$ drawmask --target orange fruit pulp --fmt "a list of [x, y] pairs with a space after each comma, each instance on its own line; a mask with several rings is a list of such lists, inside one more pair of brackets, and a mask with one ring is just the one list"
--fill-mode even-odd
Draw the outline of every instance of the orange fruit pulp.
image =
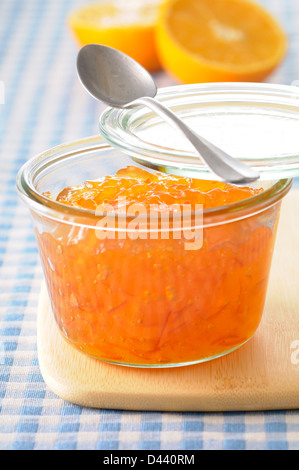
[[81, 46], [92, 43], [97, 43], [112, 47], [122, 51], [137, 61], [149, 71], [154, 71], [159, 69], [160, 65], [156, 50], [154, 33], [157, 11], [157, 0], [150, 1], [144, 0], [139, 3], [127, 1], [107, 0], [107, 2], [100, 2], [89, 4], [72, 11], [68, 17], [68, 24], [70, 29], [78, 44]]
[[[204, 228], [202, 246], [198, 249], [186, 251], [183, 237], [179, 239], [175, 237], [164, 238], [160, 233], [159, 239], [120, 237], [99, 237], [95, 226], [86, 227], [47, 220], [48, 232], [36, 233], [56, 322], [67, 341], [85, 353], [109, 362], [137, 365], [155, 365], [184, 364], [219, 356], [241, 345], [253, 335], [261, 319], [265, 298], [279, 209], [276, 205], [263, 212], [228, 223], [218, 224]], [[162, 212], [173, 203], [200, 203], [205, 208], [217, 207], [255, 196], [260, 190], [234, 187], [221, 182], [201, 181], [176, 176], [158, 175], [136, 167], [129, 167], [118, 171], [117, 175], [104, 177], [98, 181], [89, 181], [80, 186], [65, 188], [56, 199], [63, 204], [95, 210], [96, 205], [105, 202], [113, 206], [119, 196], [125, 196], [130, 203], [142, 202], [148, 210], [153, 203], [154, 210]]]
[[267, 77], [281, 61], [285, 54], [287, 41], [285, 33], [271, 14], [259, 5], [248, 0], [167, 0], [161, 6], [157, 22], [156, 33], [157, 49], [162, 66], [176, 79], [183, 83], [239, 81], [260, 81]]

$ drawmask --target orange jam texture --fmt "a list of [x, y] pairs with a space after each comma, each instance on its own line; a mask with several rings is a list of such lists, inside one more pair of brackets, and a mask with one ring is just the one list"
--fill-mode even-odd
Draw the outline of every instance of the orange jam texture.
[[[95, 229], [56, 222], [45, 231], [37, 234], [42, 259], [54, 314], [58, 325], [67, 340], [82, 351], [103, 360], [134, 365], [157, 365], [189, 363], [223, 354], [243, 343], [253, 335], [260, 321], [263, 310], [279, 209], [277, 204], [261, 213], [243, 219], [204, 228], [202, 248], [186, 251], [183, 239], [99, 238]], [[219, 182], [204, 181], [175, 176], [159, 175], [132, 166], [97, 181], [87, 181], [81, 186], [65, 188], [56, 199], [64, 204], [96, 210], [101, 203], [116, 205], [119, 197], [126, 198], [126, 205], [138, 202], [161, 212], [171, 204], [203, 204], [204, 208], [217, 207], [250, 197], [261, 191], [248, 188], [241, 188]]]
[[204, 209], [222, 206], [231, 203], [247, 198], [262, 191], [261, 189], [242, 188], [215, 181], [207, 181], [175, 176], [151, 173], [138, 167], [130, 166], [118, 171], [115, 176], [107, 176], [97, 181], [87, 181], [81, 186], [67, 187], [58, 195], [57, 200], [66, 204], [79, 207], [95, 210], [102, 204], [107, 204], [113, 207], [119, 205], [119, 198], [125, 199], [127, 205], [141, 203], [148, 209], [155, 209], [159, 211], [167, 210], [173, 204], [190, 204], [193, 208], [195, 204], [202, 204]]

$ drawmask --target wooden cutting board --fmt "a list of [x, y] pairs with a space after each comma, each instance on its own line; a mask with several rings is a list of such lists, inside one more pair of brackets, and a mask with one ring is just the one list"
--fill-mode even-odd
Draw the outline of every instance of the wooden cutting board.
[[57, 328], [53, 318], [45, 286], [43, 285], [39, 302], [37, 328], [38, 354], [41, 372], [48, 387], [57, 395], [67, 401], [83, 406], [112, 409], [172, 411], [227, 411], [281, 409], [290, 409], [299, 408], [299, 191], [291, 190], [283, 202], [275, 252], [265, 310], [262, 321], [253, 338], [245, 345], [238, 350], [224, 357], [205, 363], [193, 366], [165, 369], [146, 369], [130, 368], [103, 363], [87, 356], [66, 343]]

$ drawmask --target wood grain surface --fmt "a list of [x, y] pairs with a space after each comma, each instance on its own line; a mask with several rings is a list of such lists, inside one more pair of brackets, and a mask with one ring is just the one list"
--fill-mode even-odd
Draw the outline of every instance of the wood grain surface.
[[49, 388], [62, 399], [80, 405], [99, 408], [134, 410], [180, 411], [234, 411], [245, 410], [290, 409], [299, 408], [299, 191], [292, 189], [283, 202], [280, 221], [265, 310], [260, 326], [252, 339], [238, 350], [224, 357], [205, 363], [193, 366], [164, 369], [148, 369], [130, 368], [108, 364], [93, 359], [78, 351], [65, 341], [58, 330], [52, 314], [45, 285], [42, 286], [38, 310], [37, 329], [37, 341], [40, 369], [44, 379]]

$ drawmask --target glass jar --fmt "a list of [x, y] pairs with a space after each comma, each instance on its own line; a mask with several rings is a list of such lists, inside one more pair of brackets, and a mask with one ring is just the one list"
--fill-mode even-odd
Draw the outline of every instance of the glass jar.
[[[248, 341], [257, 329], [262, 316], [282, 199], [291, 187], [292, 179], [276, 179], [254, 185], [265, 189], [261, 193], [239, 202], [217, 208], [190, 212], [187, 226], [178, 226], [175, 217], [171, 220], [165, 238], [161, 223], [148, 231], [147, 218], [143, 230], [131, 224], [133, 216], [122, 213], [115, 223], [115, 214], [72, 207], [55, 201], [55, 196], [65, 187], [113, 174], [119, 169], [132, 164], [132, 159], [107, 144], [99, 137], [92, 137], [77, 142], [56, 147], [27, 162], [20, 171], [17, 180], [18, 191], [30, 209], [53, 313], [58, 327], [65, 340], [84, 353], [110, 363], [139, 367], [167, 367], [187, 365], [209, 360], [231, 352]], [[186, 243], [200, 240], [200, 245], [186, 249]], [[197, 240], [189, 238], [197, 229], [200, 236]], [[53, 200], [46, 196], [50, 191]]]

